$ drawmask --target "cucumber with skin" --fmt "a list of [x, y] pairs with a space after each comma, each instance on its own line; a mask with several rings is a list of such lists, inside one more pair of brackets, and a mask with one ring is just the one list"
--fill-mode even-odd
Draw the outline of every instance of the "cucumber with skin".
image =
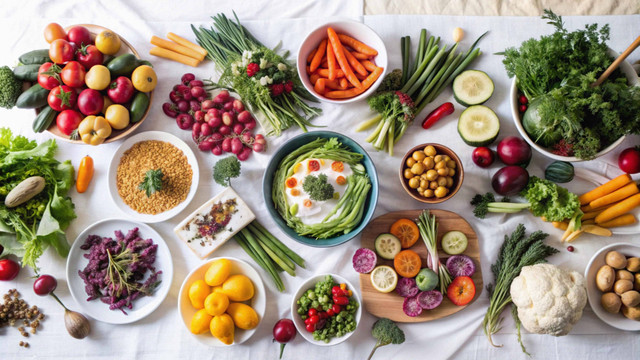
[[454, 98], [458, 103], [464, 106], [478, 105], [484, 103], [492, 96], [494, 89], [494, 84], [492, 80], [485, 72], [477, 70], [466, 70], [458, 75], [454, 80], [452, 86]]
[[46, 62], [51, 62], [49, 55], [49, 49], [39, 49], [37, 50], [33, 50], [23, 54], [19, 58], [19, 62], [25, 65], [32, 64], [36, 64], [40, 65]]
[[14, 68], [13, 71], [14, 75], [20, 80], [25, 81], [29, 81], [33, 82], [37, 81], [38, 71], [41, 64], [30, 64], [26, 65], [20, 65]]
[[21, 94], [18, 98], [15, 105], [19, 108], [28, 109], [32, 109], [41, 107], [47, 104], [47, 98], [50, 92], [50, 91], [43, 88], [38, 84], [35, 84]]
[[130, 122], [135, 123], [141, 120], [149, 106], [149, 98], [146, 93], [138, 92], [134, 97], [131, 104], [130, 109]]
[[47, 107], [42, 108], [34, 120], [32, 125], [34, 132], [40, 133], [47, 129], [52, 123], [58, 113], [49, 106], [45, 106]]
[[149, 61], [138, 59], [134, 54], [127, 53], [116, 57], [109, 61], [106, 65], [112, 76], [112, 80], [119, 76], [130, 76], [133, 71], [139, 66], [143, 65], [147, 65], [151, 66], [151, 63]]
[[500, 122], [498, 117], [493, 110], [483, 105], [474, 105], [467, 108], [460, 116], [458, 122], [458, 132], [464, 142], [468, 145], [476, 147], [481, 146], [486, 146], [492, 143], [498, 136], [500, 128]]

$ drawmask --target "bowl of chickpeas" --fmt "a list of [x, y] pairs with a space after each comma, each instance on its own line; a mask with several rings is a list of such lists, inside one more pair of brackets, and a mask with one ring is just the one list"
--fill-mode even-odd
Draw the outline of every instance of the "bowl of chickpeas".
[[405, 190], [410, 196], [419, 201], [432, 204], [439, 203], [447, 200], [455, 195], [461, 187], [464, 176], [464, 172], [461, 161], [453, 151], [444, 145], [433, 143], [429, 143], [416, 146], [409, 151], [403, 158], [400, 169], [400, 177], [402, 185]]

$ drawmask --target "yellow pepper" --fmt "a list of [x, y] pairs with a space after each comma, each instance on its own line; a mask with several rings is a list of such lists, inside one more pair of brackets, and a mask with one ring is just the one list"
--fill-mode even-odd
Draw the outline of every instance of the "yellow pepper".
[[111, 135], [112, 129], [111, 127], [105, 118], [101, 116], [88, 116], [83, 119], [78, 128], [78, 132], [83, 142], [87, 144], [93, 145], [97, 145], [101, 144]]

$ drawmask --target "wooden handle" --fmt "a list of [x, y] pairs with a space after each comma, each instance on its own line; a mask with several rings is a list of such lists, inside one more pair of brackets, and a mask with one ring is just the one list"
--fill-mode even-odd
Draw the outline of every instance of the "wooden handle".
[[619, 65], [623, 61], [640, 45], [640, 36], [639, 36], [605, 71], [591, 86], [594, 87], [598, 86], [607, 79], [610, 75]]

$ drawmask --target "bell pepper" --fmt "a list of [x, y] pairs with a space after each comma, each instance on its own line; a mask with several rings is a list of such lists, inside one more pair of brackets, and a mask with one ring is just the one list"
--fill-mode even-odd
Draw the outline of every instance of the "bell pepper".
[[97, 145], [101, 144], [111, 135], [112, 129], [111, 127], [105, 118], [101, 116], [88, 116], [83, 119], [78, 128], [78, 132], [83, 142], [87, 144], [93, 145]]

